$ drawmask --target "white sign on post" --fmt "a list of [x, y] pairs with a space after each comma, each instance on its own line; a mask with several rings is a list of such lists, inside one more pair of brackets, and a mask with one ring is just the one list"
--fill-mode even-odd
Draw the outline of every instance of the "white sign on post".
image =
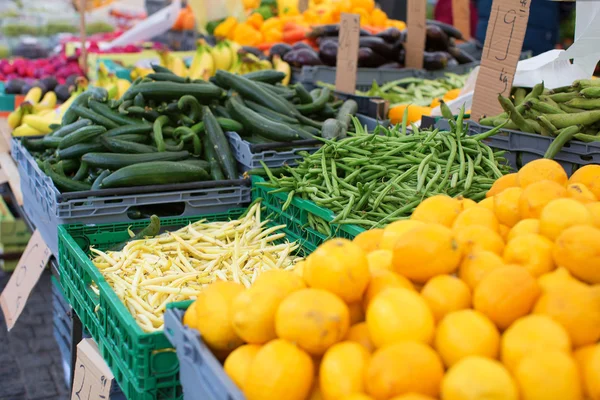
[[360, 31], [360, 16], [356, 14], [341, 13], [339, 40], [337, 62], [335, 87], [337, 91], [354, 94], [356, 89], [356, 82], [357, 66]]
[[493, 0], [492, 7], [487, 29], [480, 69], [474, 93], [471, 118], [475, 121], [479, 121], [480, 117], [497, 115], [503, 111], [498, 101], [498, 95], [509, 96], [512, 86], [521, 51], [529, 16], [530, 0]]
[[77, 357], [75, 367], [72, 391], [71, 400], [108, 400], [110, 397], [110, 393], [114, 377], [110, 369], [102, 357], [96, 344], [92, 339], [83, 339], [77, 346]]
[[6, 319], [7, 329], [10, 331], [14, 326], [17, 320], [24, 308], [30, 294], [37, 283], [46, 266], [51, 255], [51, 252], [43, 240], [38, 230], [35, 230], [18, 263], [9, 281], [0, 296], [0, 306]]

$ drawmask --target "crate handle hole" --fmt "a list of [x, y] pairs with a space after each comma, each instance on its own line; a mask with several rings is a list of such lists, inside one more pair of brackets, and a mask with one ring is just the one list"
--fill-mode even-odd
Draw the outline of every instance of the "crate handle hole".
[[156, 215], [159, 217], [172, 217], [181, 216], [185, 212], [186, 204], [185, 202], [176, 202], [177, 203], [143, 205], [132, 207], [127, 210], [127, 216], [132, 220], [149, 219], [151, 215]]

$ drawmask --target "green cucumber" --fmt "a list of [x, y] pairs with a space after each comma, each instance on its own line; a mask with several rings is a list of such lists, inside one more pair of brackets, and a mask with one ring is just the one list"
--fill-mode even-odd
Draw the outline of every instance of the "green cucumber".
[[331, 93], [329, 88], [323, 88], [320, 93], [318, 97], [311, 103], [307, 104], [297, 105], [296, 108], [299, 112], [305, 115], [318, 112], [322, 110], [325, 106], [329, 99], [330, 93]]
[[103, 136], [109, 137], [113, 137], [122, 135], [127, 134], [146, 134], [152, 132], [153, 126], [148, 124], [149, 125], [132, 125], [122, 126], [107, 131]]
[[133, 99], [139, 92], [147, 99], [170, 100], [178, 99], [185, 95], [190, 95], [201, 101], [207, 102], [219, 99], [226, 93], [220, 88], [211, 84], [202, 84], [166, 82], [153, 82], [149, 83], [142, 83], [134, 87], [130, 87], [130, 90], [124, 96], [124, 100]]
[[295, 97], [296, 97], [296, 91], [285, 87], [277, 86], [262, 82], [255, 82], [256, 85], [260, 86], [260, 87], [276, 96], [280, 97], [289, 101]]
[[352, 117], [358, 112], [358, 106], [356, 101], [350, 99], [345, 101], [337, 112], [336, 119], [342, 123], [345, 127], [345, 130], [349, 128]]
[[197, 158], [190, 158], [190, 159], [182, 161], [180, 162], [187, 164], [195, 165], [204, 169], [209, 172], [211, 168], [211, 165], [209, 161], [202, 160]]
[[140, 107], [144, 108], [146, 105], [145, 100], [142, 94], [140, 93], [138, 93], [133, 100], [133, 106]]
[[102, 185], [103, 188], [112, 188], [138, 186], [155, 185], [201, 181], [209, 179], [209, 175], [206, 170], [198, 166], [185, 163], [162, 161], [153, 161], [123, 167], [114, 172], [103, 180]]
[[226, 108], [221, 105], [217, 105], [213, 107], [213, 111], [214, 115], [218, 118], [223, 118], [232, 119], [232, 117], [229, 113]]
[[33, 139], [26, 137], [21, 138], [21, 143], [25, 148], [31, 152], [34, 151], [43, 151], [47, 149], [47, 147], [44, 143], [44, 139], [48, 136], [43, 137], [45, 138]]
[[168, 73], [174, 75], [175, 75], [171, 70], [165, 67], [158, 64], [152, 64], [151, 66], [152, 70], [156, 73]]
[[92, 92], [86, 92], [79, 94], [73, 101], [70, 106], [63, 115], [61, 123], [65, 127], [77, 121], [79, 115], [75, 111], [75, 107], [87, 107], [88, 99], [92, 97]]
[[103, 103], [98, 102], [94, 100], [89, 100], [89, 106], [91, 110], [108, 119], [114, 122], [117, 126], [128, 125], [133, 125], [148, 124], [144, 120], [136, 119], [125, 116], [118, 112], [113, 110], [107, 105]]
[[89, 166], [86, 162], [81, 162], [79, 168], [76, 173], [72, 179], [75, 181], [81, 181], [88, 176], [89, 172]]
[[73, 112], [82, 118], [86, 118], [91, 120], [94, 124], [101, 125], [108, 129], [111, 129], [119, 127], [119, 124], [89, 109], [78, 106], [72, 106], [71, 108]]
[[92, 125], [81, 128], [76, 131], [69, 134], [63, 138], [58, 145], [58, 149], [65, 149], [79, 143], [85, 143], [106, 132], [106, 127], [96, 125]]
[[57, 157], [62, 160], [71, 159], [78, 159], [83, 155], [88, 153], [97, 152], [104, 150], [105, 148], [102, 144], [98, 142], [99, 143], [81, 143], [68, 147], [70, 148], [62, 149], [58, 150]]
[[43, 165], [44, 167], [44, 172], [51, 178], [53, 182], [56, 186], [61, 192], [67, 192], [86, 191], [91, 189], [91, 185], [87, 184], [87, 183], [75, 181], [60, 174], [55, 171], [50, 164], [49, 160], [46, 160]]
[[133, 153], [138, 154], [151, 153], [155, 153], [159, 151], [155, 147], [143, 144], [126, 141], [115, 138], [105, 137], [100, 137], [100, 141], [105, 147], [107, 149], [115, 153]]
[[273, 70], [262, 70], [260, 71], [256, 71], [244, 74], [242, 76], [253, 81], [269, 83], [274, 84], [282, 82], [286, 75], [284, 72]]
[[118, 139], [122, 141], [126, 141], [136, 143], [144, 143], [148, 142], [149, 138], [149, 136], [148, 135], [138, 134], [126, 134], [116, 137], [107, 137], [106, 135], [102, 135], [101, 137], [114, 138]]
[[110, 170], [103, 170], [94, 181], [92, 185], [91, 190], [98, 190], [101, 188], [101, 184], [104, 179], [105, 178], [109, 175], [111, 174]]
[[61, 127], [50, 134], [51, 136], [58, 137], [63, 137], [68, 134], [73, 132], [80, 128], [91, 125], [93, 122], [88, 119], [81, 119], [77, 121], [67, 125]]
[[298, 83], [293, 86], [299, 99], [302, 105], [303, 104], [308, 104], [313, 102], [312, 96], [310, 94], [306, 89], [301, 83]]
[[108, 90], [102, 87], [92, 86], [88, 86], [87, 90], [86, 91], [91, 93], [91, 95], [90, 99], [93, 99], [101, 102], [105, 102], [108, 100], [109, 96]]
[[298, 124], [298, 119], [294, 118], [278, 113], [270, 109], [252, 101], [246, 99], [245, 103], [247, 107], [256, 112], [274, 121], [279, 122], [286, 124]]
[[188, 95], [183, 95], [177, 103], [179, 109], [184, 112], [188, 110], [188, 116], [192, 121], [193, 124], [201, 119], [201, 105], [195, 97]]
[[105, 168], [115, 170], [130, 165], [155, 161], [178, 161], [186, 159], [191, 155], [188, 151], [180, 151], [178, 152], [164, 152], [156, 153], [136, 154], [98, 153], [87, 153], [82, 156], [81, 160], [87, 162], [90, 166], [98, 168]]
[[217, 155], [214, 146], [212, 146], [206, 134], [202, 138], [204, 157], [210, 164], [210, 170], [211, 178], [216, 181], [225, 180], [225, 177], [219, 163]]
[[157, 73], [152, 73], [147, 75], [147, 77], [155, 81], [173, 82], [180, 83], [188, 83], [191, 81], [187, 78], [181, 77], [176, 75], [172, 73], [168, 73], [156, 72]]
[[56, 137], [48, 135], [47, 135], [42, 138], [42, 143], [48, 148], [58, 148], [63, 139], [62, 137]]
[[322, 129], [321, 134], [324, 139], [334, 140], [339, 139], [346, 137], [346, 128], [342, 122], [336, 119], [331, 118], [326, 120], [323, 124], [323, 128]]
[[163, 115], [156, 119], [153, 125], [153, 139], [156, 146], [159, 152], [163, 152], [166, 151], [166, 148], [162, 132], [163, 126], [169, 122], [169, 116]]
[[217, 155], [217, 159], [227, 179], [237, 179], [238, 175], [237, 166], [237, 162], [231, 152], [230, 146], [228, 141], [224, 134], [222, 129], [218, 122], [211, 112], [209, 107], [205, 106], [203, 108], [203, 121], [205, 126], [206, 134], [209, 140], [210, 145], [213, 146]]
[[68, 175], [77, 171], [80, 165], [80, 161], [75, 159], [71, 159], [67, 160], [62, 160], [58, 163], [60, 163], [64, 173]]

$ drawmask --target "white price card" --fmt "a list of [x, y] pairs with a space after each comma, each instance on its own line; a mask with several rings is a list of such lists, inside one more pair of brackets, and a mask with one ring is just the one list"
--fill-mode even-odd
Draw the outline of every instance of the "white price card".
[[71, 400], [108, 400], [110, 397], [110, 393], [114, 378], [110, 369], [102, 357], [96, 344], [92, 339], [83, 339], [77, 346], [77, 357], [75, 367], [72, 391]]
[[356, 89], [356, 83], [357, 65], [359, 44], [360, 32], [360, 16], [357, 14], [352, 14], [342, 13], [341, 15], [337, 63], [335, 87], [337, 91], [354, 94]]

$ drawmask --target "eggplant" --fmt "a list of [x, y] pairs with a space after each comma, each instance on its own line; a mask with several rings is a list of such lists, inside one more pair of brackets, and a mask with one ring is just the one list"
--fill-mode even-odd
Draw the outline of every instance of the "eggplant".
[[444, 69], [448, 66], [448, 53], [444, 52], [424, 52], [423, 65], [424, 69], [427, 70], [432, 71]]
[[44, 84], [48, 91], [51, 91], [55, 89], [55, 88], [58, 84], [57, 79], [52, 76], [51, 76], [40, 80], [40, 82]]
[[302, 42], [297, 42], [292, 46], [292, 50], [306, 49], [315, 50], [309, 44]]
[[312, 49], [300, 48], [302, 49], [293, 50], [287, 53], [284, 57], [284, 61], [294, 67], [311, 66], [318, 65], [322, 65], [321, 61], [318, 54]]
[[368, 37], [360, 37], [359, 42], [359, 47], [364, 48], [369, 48], [381, 56], [391, 60], [396, 58], [398, 54], [398, 50], [395, 50], [393, 46], [385, 41], [384, 39], [373, 36]]
[[338, 47], [337, 41], [323, 41], [319, 48], [319, 56], [322, 62], [326, 65], [331, 66], [335, 66], [337, 61], [337, 57]]
[[380, 55], [370, 48], [364, 47], [360, 47], [358, 53], [358, 67], [376, 68], [388, 62], [386, 58]]
[[425, 50], [430, 52], [443, 51], [447, 51], [450, 46], [450, 40], [448, 36], [440, 27], [432, 25], [428, 25], [426, 29], [426, 39]]
[[18, 79], [12, 79], [7, 82], [5, 86], [5, 93], [8, 94], [21, 94], [23, 86], [27, 85], [26, 84], [25, 80], [20, 79], [16, 78]]
[[269, 54], [269, 58], [271, 58], [275, 55], [278, 55], [283, 58], [288, 52], [292, 50], [292, 46], [286, 43], [277, 43], [271, 47]]
[[467, 64], [472, 63], [478, 61], [468, 53], [459, 48], [455, 46], [450, 46], [449, 50], [448, 48], [448, 53], [454, 57], [459, 64]]
[[427, 20], [427, 26], [436, 26], [442, 29], [448, 36], [458, 40], [464, 40], [464, 38], [462, 34], [458, 29], [453, 26], [439, 21], [433, 20]]
[[387, 42], [390, 43], [394, 43], [400, 39], [401, 39], [403, 35], [403, 31], [401, 31], [398, 29], [394, 27], [390, 27], [376, 34], [375, 36], [383, 39]]
[[248, 53], [255, 55], [257, 57], [262, 60], [266, 60], [267, 58], [264, 53], [260, 50], [254, 47], [250, 46], [242, 46], [242, 47], [239, 51], [238, 49], [238, 54], [242, 55]]
[[390, 62], [377, 67], [380, 69], [400, 69], [404, 67], [399, 63], [397, 62]]
[[448, 62], [446, 68], [450, 68], [459, 66], [459, 64], [457, 60], [448, 53], [447, 52], [448, 56]]
[[[315, 38], [327, 36], [339, 36], [339, 32], [340, 28], [339, 24], [330, 24], [326, 25], [322, 25], [314, 27], [306, 36], [310, 38]], [[360, 31], [360, 36], [372, 36], [369, 32], [361, 28]]]
[[58, 101], [63, 102], [67, 101], [70, 98], [71, 94], [70, 90], [68, 85], [64, 84], [62, 85], [57, 85], [54, 90], [55, 93]]

